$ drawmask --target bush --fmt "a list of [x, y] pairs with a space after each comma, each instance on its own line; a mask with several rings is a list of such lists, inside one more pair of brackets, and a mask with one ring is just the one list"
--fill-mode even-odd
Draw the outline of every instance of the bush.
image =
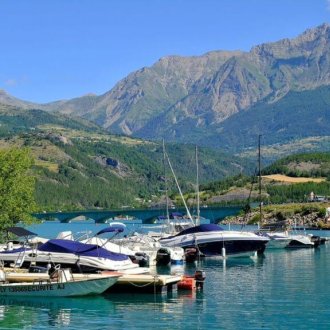
[[261, 218], [260, 214], [256, 214], [248, 221], [248, 225], [254, 224], [258, 224], [256, 223], [260, 222]]
[[326, 214], [326, 208], [321, 208], [318, 212], [318, 214], [317, 212], [318, 217], [325, 218]]

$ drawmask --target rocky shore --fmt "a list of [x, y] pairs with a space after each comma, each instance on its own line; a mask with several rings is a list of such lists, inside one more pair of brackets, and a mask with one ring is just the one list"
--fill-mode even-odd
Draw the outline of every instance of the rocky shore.
[[262, 218], [260, 215], [259, 209], [254, 209], [250, 212], [248, 214], [229, 217], [226, 218], [220, 223], [225, 224], [237, 224], [241, 225], [246, 224], [256, 224], [260, 223], [260, 219], [262, 219], [261, 223], [266, 226], [291, 227], [303, 227], [307, 229], [330, 229], [330, 218], [326, 212], [329, 205], [292, 204], [290, 205], [285, 205], [267, 206], [262, 212]]

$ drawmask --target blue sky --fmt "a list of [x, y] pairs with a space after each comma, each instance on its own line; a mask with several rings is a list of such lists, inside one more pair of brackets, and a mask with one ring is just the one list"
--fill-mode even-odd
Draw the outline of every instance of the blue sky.
[[76, 97], [89, 93], [102, 94], [109, 90], [121, 79], [133, 71], [145, 66], [150, 66], [160, 58], [169, 55], [199, 55], [212, 50], [248, 50], [257, 44], [295, 37], [307, 29], [330, 21], [330, 0], [27, 0], [0, 0], [0, 88], [21, 99], [42, 103]]

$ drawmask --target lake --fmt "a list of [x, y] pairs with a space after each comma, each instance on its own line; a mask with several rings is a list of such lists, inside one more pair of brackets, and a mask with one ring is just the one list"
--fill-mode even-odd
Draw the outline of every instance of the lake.
[[[79, 329], [243, 329], [330, 329], [330, 287], [329, 283], [330, 265], [330, 242], [315, 249], [283, 250], [266, 250], [264, 257], [222, 260], [218, 259], [207, 259], [198, 264], [193, 264], [169, 268], [157, 269], [161, 273], [177, 273], [194, 274], [196, 269], [202, 269], [207, 273], [203, 291], [191, 292], [177, 292], [161, 294], [106, 294], [95, 297], [73, 298], [0, 298], [0, 329], [45, 329], [54, 328]], [[71, 230], [75, 232], [90, 231], [95, 232], [107, 225], [96, 225], [92, 223], [73, 223], [67, 224], [45, 223], [28, 228], [42, 236], [54, 237], [60, 230]], [[329, 231], [319, 231], [315, 234], [330, 237]]]

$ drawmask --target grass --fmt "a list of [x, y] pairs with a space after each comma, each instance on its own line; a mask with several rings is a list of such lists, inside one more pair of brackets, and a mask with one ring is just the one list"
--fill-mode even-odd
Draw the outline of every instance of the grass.
[[57, 163], [53, 163], [51, 162], [38, 159], [39, 160], [35, 160], [35, 165], [38, 166], [44, 167], [48, 169], [48, 170], [53, 172], [58, 173], [59, 169], [59, 165]]
[[285, 175], [277, 174], [272, 174], [274, 175], [270, 175], [262, 176], [262, 178], [267, 180], [274, 181], [278, 181], [288, 183], [300, 183], [313, 182], [318, 183], [326, 181], [326, 179], [324, 178], [318, 178], [294, 177], [290, 177]]

